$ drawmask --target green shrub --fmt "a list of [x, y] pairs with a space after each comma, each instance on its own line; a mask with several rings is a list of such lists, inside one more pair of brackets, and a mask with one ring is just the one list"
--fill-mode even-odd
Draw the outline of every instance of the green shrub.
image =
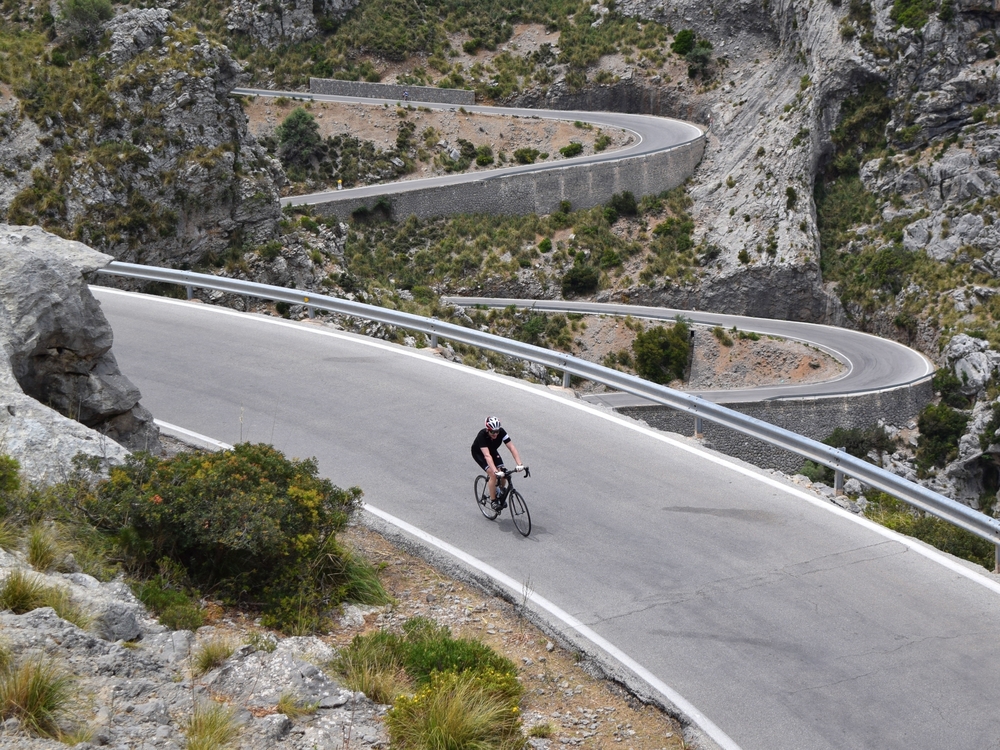
[[670, 46], [671, 51], [679, 56], [683, 57], [693, 50], [696, 42], [696, 35], [694, 31], [690, 29], [683, 29], [677, 33]]
[[76, 39], [87, 45], [94, 43], [98, 37], [103, 23], [114, 17], [114, 11], [111, 0], [63, 0], [60, 4], [61, 18], [69, 34]]
[[521, 164], [533, 164], [540, 154], [539, 150], [529, 147], [524, 147], [514, 151], [514, 157], [517, 162]]
[[795, 208], [797, 201], [797, 192], [794, 187], [788, 186], [786, 189], [786, 210], [790, 211]]
[[836, 428], [823, 442], [827, 445], [840, 449], [857, 458], [866, 459], [873, 450], [880, 455], [894, 449], [894, 444], [883, 426], [873, 425], [867, 428]]
[[599, 133], [594, 142], [594, 148], [595, 152], [603, 152], [611, 143], [611, 137], [604, 133]]
[[638, 212], [638, 205], [634, 196], [630, 191], [623, 191], [625, 192], [613, 194], [607, 205], [615, 210], [617, 214], [624, 216], [635, 216]]
[[561, 286], [563, 296], [567, 297], [591, 293], [598, 288], [600, 277], [600, 271], [593, 266], [578, 262], [562, 277]]
[[941, 519], [912, 508], [901, 501], [883, 492], [871, 490], [865, 494], [868, 502], [864, 512], [868, 518], [888, 528], [923, 541], [945, 552], [981, 565], [989, 570], [993, 570], [994, 558], [994, 544]]
[[7, 455], [0, 454], [0, 500], [6, 495], [12, 494], [18, 491], [20, 487], [20, 465], [17, 460]]
[[301, 107], [296, 107], [278, 127], [276, 133], [279, 143], [278, 155], [285, 169], [307, 169], [323, 155], [323, 143], [319, 133], [319, 127], [313, 115]]
[[159, 459], [146, 454], [133, 454], [123, 466], [112, 469], [109, 476], [84, 503], [84, 509], [97, 526], [118, 537], [124, 528], [133, 539], [123, 550], [131, 569], [153, 576], [158, 561], [166, 557], [183, 566], [187, 578], [198, 589], [213, 589], [224, 601], [261, 604], [271, 625], [290, 628], [302, 618], [320, 624], [322, 611], [346, 599], [372, 600], [370, 592], [358, 591], [347, 556], [334, 537], [360, 502], [360, 489], [341, 490], [319, 476], [315, 460], [289, 460], [270, 445], [242, 443], [233, 449], [213, 454], [182, 454], [170, 459]]
[[638, 334], [633, 342], [632, 346], [635, 357], [635, 368], [639, 376], [656, 383], [666, 384], [676, 379], [683, 379], [687, 369], [691, 350], [689, 325], [679, 319], [671, 328], [657, 326]]
[[578, 142], [572, 142], [566, 146], [560, 148], [559, 151], [562, 156], [569, 158], [577, 156], [583, 152], [583, 145]]
[[998, 442], [997, 431], [1000, 430], [1000, 402], [995, 402], [991, 408], [991, 416], [979, 437], [980, 447], [985, 452], [991, 444]]
[[933, 467], [940, 467], [956, 456], [958, 451], [958, 442], [964, 432], [969, 416], [942, 403], [926, 407], [918, 417], [919, 434], [916, 455], [918, 472], [924, 474]]
[[475, 159], [477, 166], [484, 167], [494, 163], [494, 156], [491, 146], [483, 144], [476, 148], [476, 154]]
[[132, 583], [131, 588], [136, 597], [151, 611], [156, 615], [162, 624], [174, 630], [195, 630], [203, 624], [204, 618], [201, 607], [196, 603], [198, 593], [188, 588], [184, 568], [168, 558], [162, 558], [157, 562], [160, 572], [150, 578]]
[[807, 459], [799, 470], [799, 473], [807, 477], [812, 482], [817, 483], [832, 484], [834, 477], [834, 473], [832, 469], [821, 464], [816, 463]]
[[713, 46], [707, 39], [698, 39], [694, 46], [684, 57], [688, 65], [688, 76], [692, 78], [705, 75], [707, 73], [711, 63]]
[[937, 10], [938, 4], [937, 0], [894, 0], [890, 13], [890, 17], [897, 25], [919, 30], [929, 21], [929, 13]]
[[940, 395], [941, 402], [951, 407], [959, 409], [969, 408], [969, 397], [962, 393], [962, 382], [949, 367], [942, 367], [937, 370], [932, 380], [932, 387], [935, 392]]
[[728, 335], [724, 328], [720, 326], [717, 326], [712, 329], [712, 333], [722, 346], [727, 347], [732, 347], [734, 343], [733, 339]]
[[549, 253], [552, 249], [552, 242], [550, 238], [546, 237], [539, 243], [538, 248], [541, 253]]
[[[428, 684], [434, 673], [447, 672], [468, 672], [477, 673], [490, 684], [491, 691], [515, 701], [520, 696], [521, 688], [516, 679], [517, 670], [513, 662], [479, 641], [453, 638], [447, 626], [437, 624], [425, 618], [415, 617], [404, 623], [403, 628], [406, 638], [404, 665], [407, 672], [416, 682], [418, 686]], [[502, 676], [514, 676], [513, 682]]]

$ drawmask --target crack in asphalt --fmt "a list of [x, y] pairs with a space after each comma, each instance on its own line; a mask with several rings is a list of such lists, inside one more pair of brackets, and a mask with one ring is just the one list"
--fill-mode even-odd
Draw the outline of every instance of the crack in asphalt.
[[693, 589], [677, 591], [667, 596], [660, 595], [647, 601], [637, 600], [634, 606], [625, 611], [617, 601], [615, 613], [606, 617], [596, 616], [594, 622], [599, 623], [611, 622], [665, 606], [676, 606], [693, 600], [718, 598], [773, 584], [788, 578], [802, 578], [809, 575], [905, 554], [909, 549], [898, 542], [888, 540], [871, 545], [823, 555], [812, 559], [784, 566], [780, 568], [748, 575], [735, 576], [710, 582]]

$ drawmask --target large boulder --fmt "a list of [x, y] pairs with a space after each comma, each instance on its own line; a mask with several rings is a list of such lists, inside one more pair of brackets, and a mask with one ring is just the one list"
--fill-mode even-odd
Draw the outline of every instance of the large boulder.
[[86, 277], [112, 259], [78, 242], [65, 240], [36, 227], [18, 227], [0, 224], [0, 452], [16, 457], [29, 478], [41, 480], [65, 478], [73, 456], [80, 453], [120, 462], [130, 449], [159, 451], [158, 431], [149, 412], [139, 404], [140, 392], [120, 371], [111, 349], [113, 337], [111, 328], [87, 286]]

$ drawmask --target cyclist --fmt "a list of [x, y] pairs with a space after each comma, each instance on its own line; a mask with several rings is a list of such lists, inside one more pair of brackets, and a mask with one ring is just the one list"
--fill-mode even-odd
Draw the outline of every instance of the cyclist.
[[[488, 416], [485, 421], [485, 426], [477, 435], [471, 447], [472, 456], [476, 462], [486, 473], [488, 477], [488, 487], [491, 503], [495, 508], [497, 500], [497, 471], [506, 471], [498, 451], [501, 444], [506, 444], [516, 463], [516, 471], [523, 470], [523, 465], [518, 452], [510, 437], [502, 427], [498, 418], [494, 416]], [[500, 508], [504, 507], [505, 503], [501, 502]]]

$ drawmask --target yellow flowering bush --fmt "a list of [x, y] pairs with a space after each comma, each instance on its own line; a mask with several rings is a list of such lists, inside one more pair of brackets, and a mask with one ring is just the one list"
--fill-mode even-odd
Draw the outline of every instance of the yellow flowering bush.
[[134, 454], [123, 466], [112, 469], [109, 476], [81, 505], [93, 524], [118, 538], [129, 569], [140, 575], [154, 573], [156, 562], [166, 557], [182, 565], [192, 586], [214, 592], [228, 602], [261, 605], [269, 625], [301, 631], [321, 626], [322, 613], [344, 600], [386, 599], [384, 591], [367, 580], [364, 592], [355, 585], [360, 562], [340, 547], [335, 536], [361, 502], [360, 488], [340, 489], [318, 474], [316, 460], [290, 460], [271, 445], [243, 443], [230, 450], [209, 454], [182, 454], [166, 460], [146, 454]]

